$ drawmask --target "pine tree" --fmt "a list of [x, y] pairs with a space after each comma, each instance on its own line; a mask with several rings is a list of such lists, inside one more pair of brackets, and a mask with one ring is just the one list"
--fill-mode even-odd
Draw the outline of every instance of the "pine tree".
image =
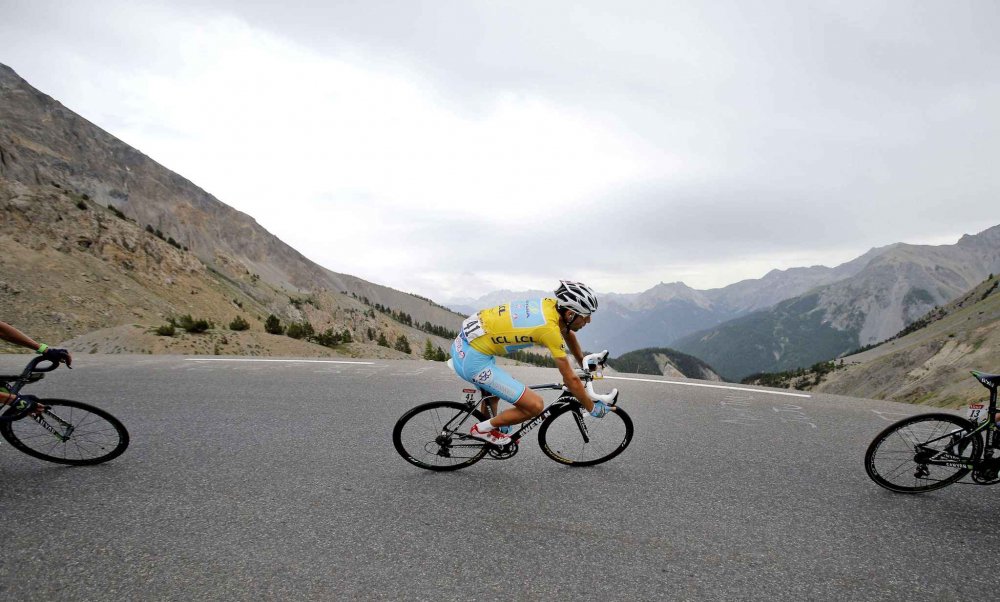
[[395, 345], [395, 349], [408, 354], [411, 353], [411, 348], [408, 341], [404, 335], [400, 335], [397, 339]]
[[385, 333], [379, 332], [377, 344], [378, 342], [378, 346], [389, 347], [389, 344], [384, 334]]
[[430, 339], [426, 339], [425, 344], [425, 348], [423, 354], [423, 359], [428, 360], [435, 360], [436, 356]]
[[281, 324], [279, 318], [273, 314], [270, 314], [265, 323], [265, 332], [272, 334], [283, 334], [284, 328]]

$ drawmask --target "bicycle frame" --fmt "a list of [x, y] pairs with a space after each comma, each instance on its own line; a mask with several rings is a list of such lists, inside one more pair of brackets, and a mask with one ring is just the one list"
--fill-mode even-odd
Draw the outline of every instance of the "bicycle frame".
[[[515, 444], [523, 437], [539, 425], [555, 411], [571, 405], [577, 401], [571, 394], [567, 393], [558, 398], [543, 409], [539, 415], [523, 424], [518, 430], [510, 435], [511, 443]], [[548, 385], [536, 385], [528, 387], [535, 390], [548, 389], [557, 389], [561, 390], [563, 386], [556, 384]], [[585, 425], [583, 424], [581, 416], [577, 413], [575, 417], [581, 429], [585, 442], [589, 442]], [[492, 418], [492, 411], [488, 412]]]
[[[557, 410], [560, 410], [577, 402], [570, 392], [565, 392], [554, 401], [545, 407], [539, 415], [522, 424], [521, 428], [509, 435], [511, 442], [507, 445], [516, 447], [518, 441], [539, 425]], [[480, 389], [480, 399], [467, 399], [466, 403], [467, 407], [465, 412], [457, 415], [444, 426], [445, 430], [451, 430], [451, 424], [457, 420], [460, 424], [481, 404], [485, 405], [489, 410], [486, 414], [491, 418], [495, 416], [489, 403], [483, 402], [492, 396], [487, 395]], [[585, 442], [589, 442], [588, 430], [581, 413], [574, 413], [574, 417], [580, 430]], [[532, 385], [527, 388], [534, 390], [563, 390], [563, 385], [556, 383]], [[477, 443], [461, 444], [453, 444], [453, 447], [482, 447], [482, 442], [470, 437], [464, 433], [455, 433], [464, 438], [474, 439]]]
[[[917, 446], [924, 453], [931, 454], [925, 458], [921, 458], [922, 462], [931, 465], [938, 465], [975, 470], [987, 462], [993, 460], [991, 451], [1000, 448], [1000, 430], [997, 426], [994, 418], [997, 408], [997, 389], [991, 387], [989, 405], [985, 421], [979, 423], [976, 427], [960, 438], [946, 446], [944, 450], [930, 449], [928, 445], [952, 436], [954, 432], [945, 434], [935, 439], [927, 441]], [[978, 437], [981, 432], [985, 432], [983, 454], [983, 458], [973, 458], [968, 461], [956, 461], [950, 458], [941, 459], [941, 455], [952, 456], [961, 458], [960, 453], [952, 453], [946, 450], [953, 448], [958, 452], [966, 447], [973, 437]]]

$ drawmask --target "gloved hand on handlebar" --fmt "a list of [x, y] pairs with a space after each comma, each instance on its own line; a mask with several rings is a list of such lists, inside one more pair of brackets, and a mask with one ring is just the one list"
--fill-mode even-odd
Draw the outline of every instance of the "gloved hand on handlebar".
[[52, 348], [42, 344], [37, 352], [40, 354], [47, 360], [57, 364], [63, 362], [69, 367], [71, 367], [72, 358], [70, 354], [66, 349]]
[[594, 400], [594, 409], [590, 413], [591, 416], [597, 418], [602, 418], [610, 411], [608, 405], [604, 402], [600, 400]]
[[584, 356], [583, 369], [588, 372], [593, 372], [600, 373], [606, 365], [609, 352], [605, 350], [599, 353], [594, 353]]
[[0, 415], [0, 422], [14, 420], [32, 411], [38, 406], [39, 400], [36, 396], [30, 395], [18, 395], [12, 400], [5, 404], [10, 406], [10, 409]]

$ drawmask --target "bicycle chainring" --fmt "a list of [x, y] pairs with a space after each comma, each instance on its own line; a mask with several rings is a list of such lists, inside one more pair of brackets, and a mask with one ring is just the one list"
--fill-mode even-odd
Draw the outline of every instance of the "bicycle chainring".
[[491, 446], [489, 449], [489, 455], [494, 459], [502, 460], [510, 458], [517, 454], [519, 448], [518, 443], [512, 441], [512, 442], [502, 447], [497, 447]]

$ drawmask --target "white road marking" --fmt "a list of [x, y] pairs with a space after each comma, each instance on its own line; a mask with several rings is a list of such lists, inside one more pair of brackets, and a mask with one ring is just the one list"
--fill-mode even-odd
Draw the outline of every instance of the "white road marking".
[[759, 393], [783, 396], [788, 396], [806, 398], [811, 398], [812, 395], [796, 393], [771, 391], [767, 390], [728, 386], [676, 381], [669, 381], [649, 379], [607, 376], [603, 379], [608, 379], [632, 381], [672, 384], [697, 387], [716, 388], [721, 389]]
[[274, 362], [297, 363], [322, 363], [345, 364], [372, 365], [376, 364], [373, 362], [348, 361], [326, 360], [289, 359], [254, 359], [232, 358], [186, 358], [186, 361], [218, 361], [223, 362], [227, 361], [232, 362]]

